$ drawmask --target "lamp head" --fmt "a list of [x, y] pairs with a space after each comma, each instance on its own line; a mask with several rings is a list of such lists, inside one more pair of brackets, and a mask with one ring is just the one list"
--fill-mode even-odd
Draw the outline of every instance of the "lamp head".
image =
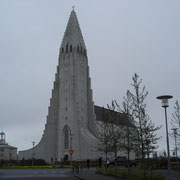
[[173, 96], [169, 95], [164, 95], [162, 96], [158, 96], [157, 99], [160, 99], [162, 102], [162, 107], [169, 107], [168, 100], [169, 99], [173, 98]]

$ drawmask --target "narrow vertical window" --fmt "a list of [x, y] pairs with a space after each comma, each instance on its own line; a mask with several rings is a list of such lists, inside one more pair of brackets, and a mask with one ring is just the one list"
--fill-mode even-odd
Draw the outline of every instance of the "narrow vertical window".
[[68, 53], [68, 44], [67, 42], [66, 49], [66, 53]]
[[64, 148], [67, 149], [69, 148], [69, 132], [67, 127], [64, 131]]
[[86, 49], [84, 49], [84, 56], [86, 56]]
[[72, 45], [70, 45], [70, 52], [72, 52]]

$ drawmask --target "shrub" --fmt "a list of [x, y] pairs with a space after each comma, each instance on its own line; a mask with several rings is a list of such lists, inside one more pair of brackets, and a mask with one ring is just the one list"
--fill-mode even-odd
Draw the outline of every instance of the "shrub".
[[[133, 170], [131, 169], [130, 171], [112, 167], [108, 169], [107, 170], [103, 168], [98, 168], [96, 169], [96, 173], [108, 176], [114, 176], [123, 178], [129, 180], [143, 180], [145, 179], [144, 176], [144, 172], [142, 170], [138, 169], [133, 169]], [[164, 180], [164, 176], [161, 175], [161, 173], [157, 173], [156, 171], [156, 173], [152, 171], [151, 171], [148, 173], [147, 171], [146, 175], [146, 179], [148, 180]]]

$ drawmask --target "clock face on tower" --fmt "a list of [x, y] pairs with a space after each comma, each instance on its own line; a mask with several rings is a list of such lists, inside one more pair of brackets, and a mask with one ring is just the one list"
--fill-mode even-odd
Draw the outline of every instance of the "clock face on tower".
[[69, 60], [65, 60], [64, 64], [67, 66], [68, 64], [69, 66]]

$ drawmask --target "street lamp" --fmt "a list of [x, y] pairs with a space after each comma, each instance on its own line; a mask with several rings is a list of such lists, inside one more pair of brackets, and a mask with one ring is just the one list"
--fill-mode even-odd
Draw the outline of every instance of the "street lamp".
[[174, 134], [175, 142], [175, 147], [176, 161], [176, 167], [178, 171], [178, 161], [177, 148], [177, 144], [176, 140], [177, 130], [179, 128], [172, 128]]
[[173, 98], [173, 96], [169, 95], [165, 95], [161, 96], [158, 96], [157, 99], [160, 99], [162, 102], [162, 106], [165, 110], [165, 116], [166, 130], [166, 135], [167, 147], [168, 161], [168, 176], [170, 180], [170, 174], [171, 170], [170, 163], [170, 159], [169, 146], [169, 142], [168, 129], [167, 116], [167, 112], [166, 108], [169, 107], [168, 100], [169, 99]]
[[33, 145], [32, 152], [33, 150], [32, 157], [32, 167], [34, 167], [34, 148], [35, 142], [33, 140], [32, 145]]
[[[72, 139], [74, 134], [70, 133], [70, 150], [74, 150], [72, 148]], [[71, 167], [72, 165], [72, 156], [73, 152], [71, 152], [70, 156], [71, 154]]]

